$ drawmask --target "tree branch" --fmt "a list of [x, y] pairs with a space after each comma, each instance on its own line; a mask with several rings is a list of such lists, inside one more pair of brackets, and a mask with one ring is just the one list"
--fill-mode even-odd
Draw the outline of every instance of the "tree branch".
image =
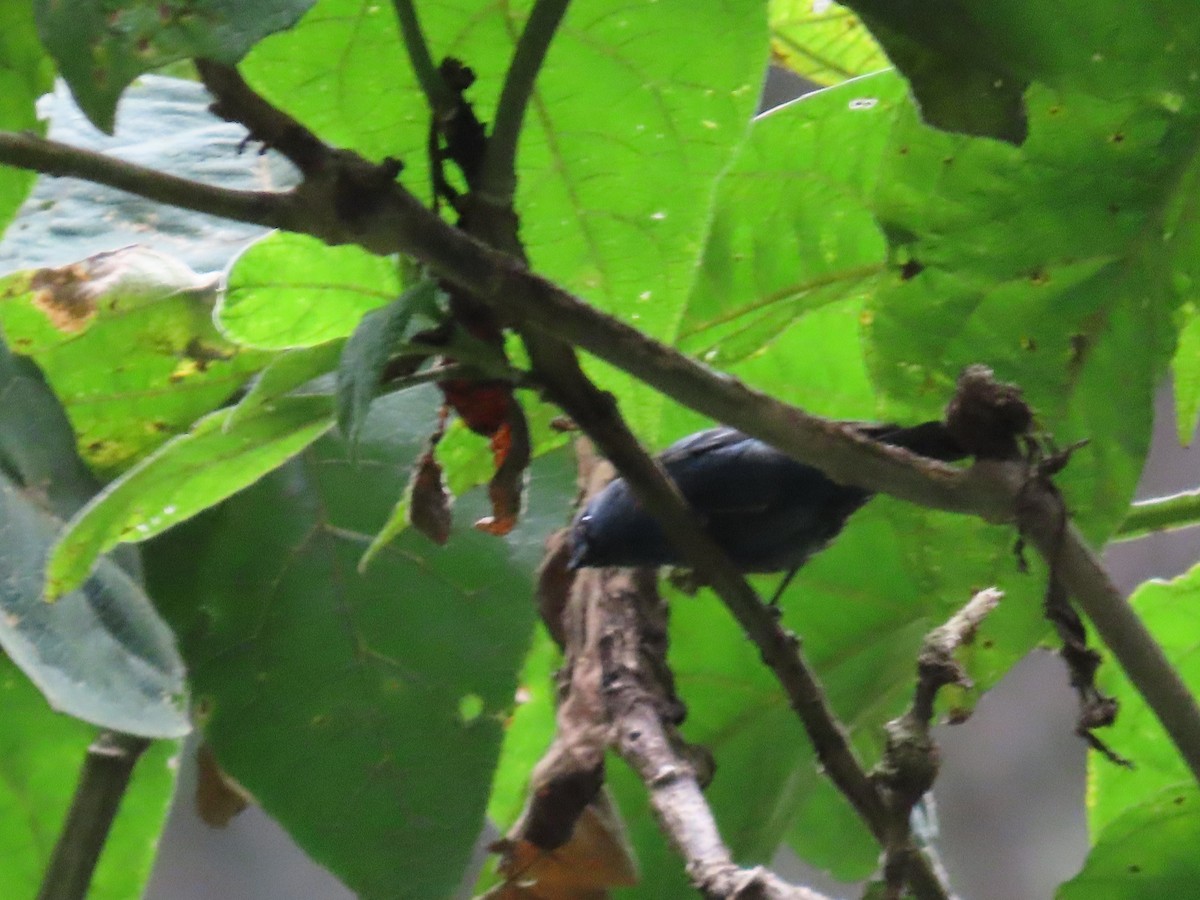
[[0, 163], [32, 170], [52, 176], [70, 176], [128, 192], [157, 202], [238, 221], [275, 228], [294, 228], [293, 210], [287, 193], [227, 189], [190, 180], [124, 161], [107, 155], [42, 138], [32, 133], [0, 132]]
[[958, 647], [970, 642], [984, 619], [998, 604], [1003, 595], [997, 589], [986, 589], [979, 592], [946, 623], [928, 633], [918, 658], [917, 681], [913, 701], [907, 713], [885, 725], [887, 740], [885, 754], [871, 776], [881, 787], [887, 811], [885, 850], [883, 869], [886, 900], [899, 900], [905, 879], [918, 851], [911, 841], [911, 818], [914, 807], [932, 787], [938, 768], [938, 753], [930, 731], [934, 713], [934, 702], [939, 689], [950, 684], [969, 684], [966, 674], [953, 655]]
[[1114, 541], [1132, 540], [1156, 532], [1200, 525], [1200, 489], [1134, 503], [1113, 537]]
[[148, 739], [115, 732], [102, 732], [88, 749], [74, 797], [45, 874], [37, 900], [83, 900], [87, 895], [93, 873], [137, 761], [150, 743]]
[[508, 208], [512, 204], [517, 182], [515, 163], [518, 143], [526, 111], [538, 73], [543, 63], [551, 41], [566, 11], [569, 0], [537, 0], [521, 33], [505, 78], [488, 142], [478, 193], [490, 204]]

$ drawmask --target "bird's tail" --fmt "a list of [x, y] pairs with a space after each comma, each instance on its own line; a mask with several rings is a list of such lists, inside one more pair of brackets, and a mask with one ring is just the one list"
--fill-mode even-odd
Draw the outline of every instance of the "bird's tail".
[[857, 429], [872, 439], [908, 450], [919, 455], [943, 461], [954, 461], [964, 459], [969, 455], [950, 434], [944, 422], [938, 421], [930, 421], [913, 426], [901, 426], [892, 424], [871, 425]]

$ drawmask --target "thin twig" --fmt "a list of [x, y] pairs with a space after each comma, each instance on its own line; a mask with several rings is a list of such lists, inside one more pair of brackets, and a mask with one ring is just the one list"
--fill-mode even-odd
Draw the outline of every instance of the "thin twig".
[[1113, 537], [1114, 541], [1132, 540], [1157, 532], [1200, 525], [1200, 488], [1164, 497], [1137, 502], [1133, 504]]
[[569, 0], [537, 0], [521, 33], [505, 78], [488, 142], [478, 193], [492, 205], [511, 206], [516, 188], [516, 153], [525, 115], [535, 82], [551, 42], [566, 11]]
[[402, 37], [411, 65], [431, 110], [439, 120], [453, 114], [457, 101], [435, 65], [419, 22], [413, 0], [394, 0], [394, 6], [401, 30]]
[[938, 766], [938, 753], [930, 731], [934, 713], [934, 702], [939, 689], [949, 684], [968, 684], [966, 673], [954, 657], [957, 648], [971, 640], [986, 616], [997, 606], [1003, 595], [999, 590], [989, 588], [979, 592], [945, 624], [927, 634], [918, 658], [917, 682], [911, 707], [905, 714], [885, 725], [887, 740], [884, 755], [871, 776], [881, 788], [887, 811], [887, 821], [883, 870], [886, 900], [899, 900], [907, 874], [919, 854], [911, 839], [911, 816], [915, 805], [932, 787]]
[[73, 800], [46, 871], [37, 900], [83, 900], [87, 895], [92, 876], [137, 761], [150, 743], [149, 739], [115, 732], [102, 732], [88, 749]]

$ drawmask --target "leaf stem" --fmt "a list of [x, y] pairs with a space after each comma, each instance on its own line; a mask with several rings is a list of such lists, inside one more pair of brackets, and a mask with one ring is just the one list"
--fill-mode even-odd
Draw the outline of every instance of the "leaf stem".
[[1200, 525], [1200, 488], [1172, 495], [1134, 503], [1113, 537], [1114, 541], [1132, 540], [1156, 532]]
[[418, 18], [413, 0], [394, 0], [394, 7], [400, 26], [403, 40], [413, 71], [433, 113], [439, 120], [454, 114], [458, 101], [445, 82], [433, 61]]
[[479, 190], [492, 204], [506, 208], [511, 206], [516, 186], [516, 153], [524, 116], [532, 94], [533, 87], [551, 42], [566, 11], [569, 0], [537, 0], [520, 35], [503, 85], [487, 147]]
[[149, 739], [106, 730], [89, 746], [73, 800], [46, 871], [37, 900], [83, 900], [86, 896], [97, 863], [137, 761], [150, 744]]

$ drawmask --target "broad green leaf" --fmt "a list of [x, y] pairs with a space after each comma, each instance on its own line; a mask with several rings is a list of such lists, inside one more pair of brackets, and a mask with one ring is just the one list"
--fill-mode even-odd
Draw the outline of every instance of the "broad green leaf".
[[[1103, 733], [1103, 739], [1136, 764], [1133, 770], [1113, 766], [1093, 757], [1090, 774], [1089, 807], [1089, 824], [1094, 834], [1103, 835], [1127, 813], [1174, 785], [1191, 779], [1191, 775], [1174, 746], [1155, 716], [1118, 667], [1110, 661], [1100, 669], [1100, 685], [1120, 702], [1120, 711], [1115, 725]], [[1200, 691], [1200, 635], [1197, 631], [1195, 611], [1200, 600], [1200, 565], [1170, 582], [1147, 581], [1138, 588], [1129, 601], [1193, 693]]]
[[1100, 832], [1083, 870], [1074, 878], [1062, 886], [1056, 895], [1059, 900], [1148, 900], [1152, 898], [1183, 897], [1193, 893], [1200, 874], [1200, 863], [1194, 850], [1200, 838], [1200, 799], [1194, 781], [1188, 780], [1159, 791], [1145, 801], [1129, 808]]
[[273, 401], [301, 387], [314, 379], [335, 371], [345, 343], [342, 339], [312, 346], [284, 351], [272, 360], [255, 379], [250, 388], [226, 420], [224, 427], [226, 431], [236, 428], [241, 422], [261, 414]]
[[73, 518], [55, 546], [46, 568], [46, 594], [53, 599], [80, 585], [98, 557], [119, 544], [144, 541], [241, 490], [279, 466], [321, 436], [332, 426], [332, 406], [327, 396], [282, 397], [252, 417], [244, 418], [236, 428], [224, 428], [233, 410], [222, 410], [201, 419], [189, 433], [173, 439], [103, 490]]
[[[809, 96], [758, 118], [740, 155], [719, 186], [714, 214], [699, 273], [680, 326], [678, 346], [715, 366], [726, 367], [751, 354], [769, 354], [775, 365], [789, 365], [790, 354], [776, 352], [772, 345], [794, 320], [827, 303], [870, 296], [885, 267], [886, 244], [869, 206], [895, 110], [907, 103], [906, 90], [901, 80], [871, 78]], [[784, 386], [796, 380], [780, 377], [768, 389]]]
[[403, 337], [415, 315], [423, 314], [431, 318], [435, 311], [438, 289], [435, 281], [425, 280], [408, 289], [397, 299], [387, 306], [365, 314], [346, 343], [337, 370], [337, 419], [340, 432], [354, 443], [371, 403], [376, 397], [389, 356]]
[[[51, 67], [36, 36], [32, 12], [28, 3], [21, 0], [0, 0], [0, 20], [5, 24], [0, 33], [0, 129], [11, 131], [31, 130], [41, 134], [45, 128], [38, 119], [34, 104], [39, 96], [49, 90], [52, 84]], [[4, 230], [33, 185], [36, 176], [33, 172], [0, 165], [0, 235]]]
[[847, 0], [909, 80], [927, 122], [951, 130], [996, 137], [1020, 143], [1024, 135], [1023, 94], [1031, 80], [1064, 91], [1079, 91], [1115, 102], [1136, 97], [1178, 105], [1194, 91], [1194, 61], [1200, 43], [1195, 6], [1188, 0], [1164, 0], [1160, 3], [1129, 5], [1089, 0], [1069, 0], [1051, 5], [1028, 0], [997, 4], [981, 0], [952, 0], [936, 4], [882, 0]]
[[555, 715], [555, 674], [562, 661], [561, 651], [540, 622], [520, 672], [516, 706], [505, 730], [501, 755], [497, 763], [487, 810], [488, 819], [504, 834], [514, 824], [529, 798], [528, 787], [533, 765], [549, 747], [554, 735]]
[[259, 39], [294, 24], [312, 4], [313, 0], [184, 0], [151, 3], [144, 0], [122, 0], [101, 4], [80, 0], [38, 0], [34, 5], [41, 39], [56, 60], [79, 105], [98, 128], [112, 133], [117, 102], [124, 88], [140, 74], [184, 58], [207, 58], [230, 64], [237, 62]]
[[100, 474], [112, 476], [220, 404], [266, 361], [266, 355], [241, 350], [222, 339], [210, 322], [216, 287], [212, 278], [199, 276], [173, 259], [137, 246], [95, 256], [62, 268], [18, 272], [0, 280], [0, 327], [13, 351], [33, 358], [65, 407], [77, 435], [80, 454]]
[[0, 572], [0, 646], [57, 710], [102, 726], [155, 737], [181, 735], [190, 730], [185, 708], [184, 670], [172, 636], [139, 586], [112, 561], [103, 559], [94, 577], [55, 606], [43, 603], [44, 561], [63, 520], [93, 495], [98, 486], [74, 452], [74, 437], [63, 411], [31, 362], [10, 355], [0, 342]]
[[[380, 552], [365, 574], [356, 573], [356, 562], [401, 489], [437, 408], [436, 393], [428, 388], [380, 399], [372, 408], [352, 464], [346, 443], [327, 436], [283, 469], [204, 516], [173, 531], [147, 548], [148, 578], [162, 609], [180, 635], [211, 745], [224, 768], [245, 785], [309, 852], [363, 898], [447, 897], [459, 881], [482, 822], [491, 776], [533, 624], [532, 576], [547, 531], [562, 524], [574, 487], [570, 462], [558, 455], [544, 457], [533, 467], [528, 508], [518, 529], [503, 541], [460, 526], [445, 548], [409, 531]], [[484, 514], [487, 500], [478, 491], [458, 503], [464, 516]]]
[[1194, 305], [1189, 304], [1186, 310], [1185, 323], [1180, 331], [1178, 343], [1172, 363], [1173, 384], [1176, 414], [1176, 428], [1180, 444], [1186, 446], [1190, 444], [1200, 420], [1200, 316]]
[[[222, 271], [236, 251], [265, 232], [265, 228], [158, 203], [78, 178], [41, 178], [0, 243], [0, 274], [27, 268], [59, 266], [136, 243], [181, 261], [197, 272]], [[121, 98], [121, 123], [112, 137], [96, 130], [74, 104], [64, 83], [39, 100], [38, 109], [50, 120], [49, 135], [52, 139], [182, 177], [242, 190], [281, 190], [293, 186], [298, 179], [296, 170], [279, 154], [245, 152], [245, 127], [221, 120], [210, 112], [211, 98], [200, 83], [152, 75], [141, 77]]]
[[988, 363], [1002, 379], [1019, 382], [1044, 425], [1063, 444], [1085, 438], [1091, 441], [1059, 478], [1077, 522], [1093, 540], [1103, 540], [1124, 515], [1147, 452], [1154, 396], [1174, 349], [1177, 268], [1196, 264], [1186, 253], [1197, 222], [1177, 192], [1191, 189], [1200, 120], [1194, 109], [1172, 109], [1158, 102], [1095, 100], [1082, 95], [1054, 94], [1036, 87], [1029, 92], [1031, 131], [1024, 148], [937, 133], [919, 123], [915, 113], [901, 111], [880, 179], [875, 211], [889, 240], [889, 270], [866, 314], [874, 375], [899, 410], [939, 411], [963, 366]]
[[847, 8], [829, 0], [771, 0], [768, 6], [770, 18], [771, 40], [773, 62], [816, 84], [827, 86], [888, 67], [889, 62], [882, 49], [859, 19]]
[[42, 512], [0, 474], [0, 568], [7, 574], [0, 584], [0, 646], [38, 688], [55, 709], [96, 725], [151, 737], [179, 737], [189, 732], [183, 667], [171, 633], [158, 616], [142, 589], [112, 560], [101, 559], [93, 576], [54, 605], [43, 602], [44, 562], [62, 521]]
[[[715, 181], [739, 145], [757, 101], [768, 48], [765, 8], [752, 0], [706, 5], [677, 0], [631, 6], [616, 0], [571, 5], [536, 82], [518, 158], [520, 235], [535, 270], [655, 336], [672, 340], [700, 250]], [[405, 160], [404, 184], [421, 195], [428, 194], [428, 112], [404, 53], [391, 6], [348, 0], [322, 0], [297, 28], [263, 42], [247, 59], [243, 70], [257, 89], [301, 118], [327, 140], [354, 147], [370, 157], [399, 156]], [[484, 121], [490, 122], [528, 3], [502, 7], [480, 0], [420, 6], [421, 21], [435, 61], [449, 55], [465, 61], [479, 77], [467, 95]], [[651, 430], [658, 416], [659, 399], [610, 370], [596, 366], [594, 374], [624, 397], [624, 409], [640, 430]]]
[[[6, 862], [0, 869], [0, 895], [15, 898], [35, 897], [76, 786], [77, 774], [96, 729], [53, 712], [25, 677], [0, 653], [0, 706], [5, 712], [0, 724], [0, 854]], [[144, 894], [175, 781], [173, 758], [178, 751], [177, 741], [160, 741], [147, 750], [138, 763], [105, 846], [87, 896], [91, 900], [124, 900]]]
[[400, 271], [396, 261], [373, 255], [354, 245], [331, 247], [310, 236], [276, 231], [248, 247], [233, 263], [216, 311], [216, 323], [226, 337], [244, 346], [275, 350], [307, 347], [350, 336], [366, 312], [389, 303], [401, 293]]

